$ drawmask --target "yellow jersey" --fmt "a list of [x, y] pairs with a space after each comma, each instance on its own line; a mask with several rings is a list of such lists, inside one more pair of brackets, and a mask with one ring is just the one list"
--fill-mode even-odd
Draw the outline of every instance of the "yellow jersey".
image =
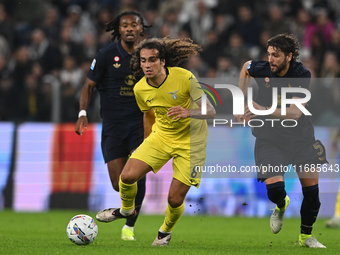
[[204, 93], [200, 85], [197, 80], [191, 72], [185, 69], [178, 67], [167, 67], [167, 76], [163, 83], [158, 88], [147, 83], [147, 79], [145, 76], [135, 85], [134, 90], [137, 103], [141, 111], [145, 112], [153, 109], [155, 113], [155, 123], [152, 128], [152, 132], [157, 132], [164, 141], [174, 143], [195, 143], [206, 142], [207, 136], [207, 123], [205, 119], [183, 118], [179, 118], [173, 121], [173, 116], [168, 117], [167, 114], [169, 108], [179, 105], [186, 109], [194, 109], [199, 107], [195, 102], [199, 101]]

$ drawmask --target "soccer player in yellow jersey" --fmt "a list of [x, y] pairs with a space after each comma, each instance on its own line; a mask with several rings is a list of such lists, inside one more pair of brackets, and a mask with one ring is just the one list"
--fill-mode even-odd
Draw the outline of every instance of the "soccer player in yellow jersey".
[[[122, 204], [122, 208], [113, 208], [107, 211], [113, 220], [135, 216], [135, 198], [137, 190], [137, 181], [150, 171], [157, 173], [167, 161], [173, 158], [173, 179], [170, 186], [168, 197], [168, 205], [165, 212], [165, 219], [152, 246], [165, 246], [169, 244], [172, 230], [184, 211], [184, 200], [191, 186], [199, 187], [201, 174], [195, 170], [196, 166], [203, 166], [205, 159], [205, 152], [207, 140], [207, 123], [205, 119], [214, 117], [216, 113], [208, 99], [206, 105], [201, 105], [201, 98], [203, 93], [198, 82], [192, 73], [184, 69], [177, 67], [179, 63], [193, 55], [197, 54], [200, 49], [198, 45], [193, 44], [190, 39], [165, 39], [150, 39], [142, 42], [136, 47], [130, 66], [136, 75], [143, 72], [145, 76], [134, 87], [135, 96], [139, 107], [144, 113], [145, 140], [134, 152], [125, 166], [120, 177], [119, 188]], [[205, 110], [206, 114], [202, 111], [201, 107]]]

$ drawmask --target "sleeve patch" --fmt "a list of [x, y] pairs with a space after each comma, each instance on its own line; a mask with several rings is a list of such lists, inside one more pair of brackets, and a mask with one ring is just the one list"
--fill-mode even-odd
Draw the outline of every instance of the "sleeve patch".
[[251, 65], [252, 62], [250, 61], [247, 67], [247, 70], [250, 69]]
[[93, 61], [90, 68], [92, 69], [90, 70], [94, 70], [94, 68], [96, 63], [96, 59], [93, 59]]

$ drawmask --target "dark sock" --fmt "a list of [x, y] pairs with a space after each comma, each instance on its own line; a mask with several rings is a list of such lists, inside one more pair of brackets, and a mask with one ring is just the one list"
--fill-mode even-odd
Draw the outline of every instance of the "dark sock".
[[266, 185], [267, 189], [267, 194], [270, 201], [274, 203], [279, 207], [277, 208], [281, 208], [285, 206], [285, 199], [286, 195], [285, 186], [284, 182], [280, 181], [275, 183]]
[[137, 216], [133, 218], [129, 219], [126, 220], [126, 225], [130, 227], [134, 227], [134, 226], [139, 214], [145, 194], [145, 189], [146, 177], [144, 177], [138, 181], [137, 184], [137, 194], [135, 198], [135, 207], [137, 214]]
[[302, 188], [303, 196], [304, 196], [300, 211], [301, 219], [301, 234], [305, 234], [310, 235], [312, 231], [313, 225], [316, 221], [319, 210], [321, 204], [319, 198], [319, 191], [318, 184], [311, 186]]

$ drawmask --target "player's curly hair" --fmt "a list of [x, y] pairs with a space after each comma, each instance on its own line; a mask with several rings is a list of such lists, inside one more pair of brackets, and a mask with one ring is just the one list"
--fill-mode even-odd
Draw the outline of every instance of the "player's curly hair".
[[147, 39], [139, 43], [135, 48], [130, 64], [130, 68], [134, 73], [136, 75], [143, 75], [142, 67], [141, 69], [140, 64], [140, 51], [143, 49], [154, 49], [158, 50], [160, 60], [165, 60], [165, 67], [173, 67], [177, 66], [182, 62], [192, 56], [198, 54], [202, 50], [200, 45], [194, 44], [190, 38], [174, 39], [170, 39], [166, 37], [162, 39], [156, 38]]
[[[110, 39], [114, 42], [117, 37], [117, 41], [118, 40], [122, 37], [121, 36], [119, 32], [119, 27], [121, 18], [128, 15], [131, 15], [139, 17], [141, 21], [141, 25], [143, 26], [143, 32], [145, 28], [153, 27], [150, 25], [146, 25], [144, 24], [144, 20], [140, 13], [139, 13], [135, 11], [125, 11], [117, 16], [117, 17], [108, 23], [106, 25], [106, 32], [114, 31], [110, 34], [112, 35], [112, 39]], [[143, 33], [140, 33], [141, 36], [143, 36]]]
[[269, 39], [267, 43], [267, 50], [269, 46], [280, 49], [285, 55], [286, 56], [290, 53], [292, 53], [292, 60], [296, 61], [299, 57], [299, 49], [300, 45], [297, 39], [291, 34], [279, 34]]

